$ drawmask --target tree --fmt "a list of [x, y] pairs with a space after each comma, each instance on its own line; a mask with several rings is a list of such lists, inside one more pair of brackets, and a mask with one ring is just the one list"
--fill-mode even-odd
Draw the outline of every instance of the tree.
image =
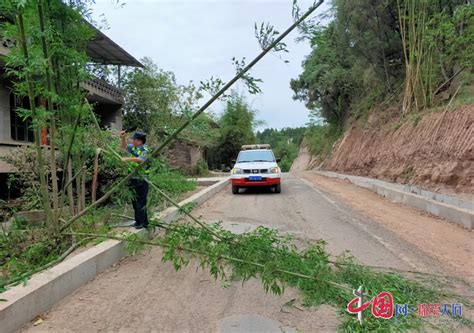
[[[335, 0], [330, 11], [331, 21], [325, 26], [313, 26], [303, 32], [306, 39], [310, 41], [312, 50], [304, 62], [302, 74], [290, 83], [294, 93], [294, 98], [305, 102], [307, 107], [328, 123], [336, 126], [341, 129], [350, 115], [354, 119], [367, 119], [370, 110], [388, 98], [393, 105], [403, 100], [402, 115], [433, 106], [434, 96], [441, 91], [441, 87], [447, 89], [454, 76], [464, 69], [472, 67], [473, 57], [474, 34], [470, 23], [474, 20], [474, 7], [463, 0], [450, 1], [426, 0], [415, 1], [401, 0], [378, 1], [374, 0]], [[406, 89], [400, 89], [404, 84]]]
[[[16, 95], [29, 98], [28, 108], [16, 110], [23, 118], [31, 120], [35, 137], [36, 159], [38, 168], [42, 206], [45, 213], [46, 223], [51, 232], [57, 232], [66, 191], [71, 209], [75, 207], [79, 210], [85, 207], [85, 173], [79, 171], [84, 168], [87, 151], [74, 145], [75, 140], [83, 140], [86, 133], [87, 122], [91, 119], [91, 108], [85, 101], [85, 92], [78, 85], [89, 78], [89, 72], [85, 70], [88, 59], [85, 50], [86, 43], [92, 38], [94, 33], [82, 18], [87, 11], [87, 4], [81, 1], [76, 1], [68, 6], [59, 0], [51, 1], [37, 0], [33, 1], [4, 1], [0, 8], [7, 18], [11, 18], [14, 24], [7, 21], [4, 26], [4, 37], [16, 41], [6, 57], [7, 74], [14, 80], [13, 89]], [[45, 128], [49, 134], [49, 153], [45, 155], [45, 151], [40, 141], [41, 132]], [[74, 171], [76, 175], [76, 201], [73, 197], [71, 185]], [[60, 181], [57, 171], [58, 165], [65, 171]]]
[[[145, 68], [137, 68], [124, 74], [123, 81], [123, 91], [125, 96], [124, 107], [124, 128], [138, 128], [147, 132], [154, 141], [160, 140], [168, 135], [177, 128], [196, 111], [198, 103], [203, 96], [202, 89], [198, 88], [191, 82], [187, 85], [179, 85], [173, 72], [161, 70], [149, 57], [141, 60]], [[209, 146], [214, 144], [217, 136], [212, 116], [204, 112], [181, 134], [181, 138], [190, 140], [203, 146]]]
[[298, 154], [300, 145], [301, 145], [306, 128], [302, 127], [296, 128], [285, 128], [278, 130], [279, 129], [268, 128], [256, 134], [258, 143], [263, 143], [270, 144], [274, 153], [277, 158], [281, 158], [281, 162], [279, 164], [280, 168], [285, 172], [289, 171], [294, 160]]
[[137, 68], [124, 75], [123, 82], [123, 88], [125, 100], [123, 105], [124, 119], [125, 128], [135, 126], [149, 133], [152, 128], [159, 128], [165, 131], [166, 125], [164, 124], [174, 123], [174, 116], [180, 100], [179, 94], [181, 88], [177, 85], [174, 73], [160, 70], [149, 57], [141, 60], [145, 68]]
[[220, 132], [216, 148], [219, 162], [225, 164], [230, 164], [231, 160], [236, 157], [243, 144], [250, 144], [255, 143], [256, 139], [254, 132], [254, 127], [256, 122], [255, 115], [256, 111], [251, 108], [243, 96], [233, 92], [228, 99], [223, 114], [219, 120]]
[[356, 58], [357, 62], [354, 66], [363, 69], [363, 66], [369, 66], [375, 72], [374, 75], [382, 80], [387, 92], [393, 90], [393, 85], [402, 74], [402, 60], [401, 42], [399, 32], [397, 9], [397, 2], [392, 0], [387, 1], [369, 0], [337, 0], [333, 2], [333, 11], [335, 16], [336, 28], [338, 32], [346, 41], [346, 43], [349, 47], [348, 51]]
[[411, 2], [397, 0], [399, 12], [399, 20], [405, 67], [404, 93], [402, 107], [403, 115], [413, 112], [417, 112], [433, 106], [435, 95], [440, 92], [442, 87], [448, 88], [454, 77], [467, 68], [472, 68], [474, 61], [473, 53], [474, 33], [472, 26], [474, 22], [474, 7], [462, 0], [450, 1], [423, 0]]
[[330, 123], [335, 124], [342, 127], [354, 92], [357, 88], [351, 68], [354, 59], [350, 56], [348, 45], [342, 39], [337, 30], [336, 24], [332, 21], [327, 28], [321, 29], [314, 35], [312, 41], [313, 49], [310, 55], [305, 61], [303, 66], [304, 70], [298, 79], [291, 81], [290, 85], [295, 93], [294, 98], [305, 102], [307, 107], [312, 110], [318, 110], [323, 118]]

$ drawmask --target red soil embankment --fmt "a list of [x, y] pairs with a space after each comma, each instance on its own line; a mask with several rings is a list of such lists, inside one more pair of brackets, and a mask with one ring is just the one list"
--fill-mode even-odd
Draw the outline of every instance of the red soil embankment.
[[461, 107], [449, 112], [431, 113], [424, 116], [416, 125], [411, 121], [404, 122], [399, 128], [395, 129], [394, 124], [386, 124], [376, 128], [364, 129], [353, 127], [346, 132], [342, 140], [335, 145], [333, 152], [329, 159], [323, 164], [322, 169], [338, 172], [388, 180], [394, 182], [415, 184], [425, 188], [449, 192], [474, 194], [474, 104]]

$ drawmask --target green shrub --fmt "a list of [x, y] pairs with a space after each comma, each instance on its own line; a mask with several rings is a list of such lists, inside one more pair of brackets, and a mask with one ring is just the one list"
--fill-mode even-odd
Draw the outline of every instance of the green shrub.
[[[150, 174], [149, 175], [149, 179], [163, 191], [173, 198], [177, 198], [183, 193], [194, 190], [197, 185], [195, 181], [188, 179], [187, 175], [184, 174], [179, 171], [170, 169], [163, 161], [155, 160], [152, 165]], [[163, 202], [163, 198], [157, 193], [150, 188], [149, 199], [149, 207], [152, 208]]]
[[325, 124], [321, 125], [318, 124], [309, 126], [305, 135], [305, 141], [311, 154], [314, 156], [318, 156], [321, 161], [331, 153], [333, 145], [342, 134], [342, 130], [333, 125], [329, 124]]
[[200, 176], [205, 176], [209, 175], [209, 171], [207, 163], [203, 160], [199, 160], [197, 163], [196, 168], [195, 166], [194, 174]]

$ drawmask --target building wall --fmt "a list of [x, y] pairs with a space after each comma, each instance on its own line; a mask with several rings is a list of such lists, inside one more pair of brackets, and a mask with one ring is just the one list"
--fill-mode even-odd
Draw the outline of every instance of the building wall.
[[191, 174], [195, 172], [198, 161], [202, 159], [202, 152], [199, 146], [181, 141], [176, 141], [167, 153], [167, 158], [169, 163], [172, 168], [180, 169], [185, 171]]
[[114, 130], [118, 130], [118, 131], [122, 129], [122, 113], [120, 105], [108, 104], [102, 103], [95, 106], [94, 111], [98, 115], [99, 119], [100, 125], [104, 127], [107, 127]]
[[[1, 157], [12, 153], [17, 147], [28, 144], [30, 143], [12, 140], [11, 134], [10, 99], [10, 90], [7, 86], [4, 76], [4, 72], [1, 61], [0, 64], [0, 174], [13, 172], [15, 171], [12, 166], [11, 166], [1, 159]], [[122, 116], [121, 105], [117, 104], [112, 104], [99, 101], [98, 100], [95, 112], [99, 115], [102, 126], [110, 128], [118, 131], [122, 129]]]
[[12, 172], [14, 168], [1, 159], [1, 157], [10, 154], [17, 147], [26, 143], [20, 143], [16, 142], [11, 139], [10, 118], [10, 90], [6, 88], [4, 81], [0, 80], [0, 174], [5, 173]]
[[0, 80], [0, 143], [5, 142], [11, 142], [10, 127], [10, 99], [9, 95], [10, 93], [9, 91]]
[[0, 55], [7, 55], [9, 52], [8, 48], [4, 46], [4, 45], [0, 39]]

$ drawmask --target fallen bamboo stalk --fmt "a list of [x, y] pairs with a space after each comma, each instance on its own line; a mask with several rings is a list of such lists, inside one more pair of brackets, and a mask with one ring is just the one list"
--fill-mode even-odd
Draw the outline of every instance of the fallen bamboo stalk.
[[[169, 136], [166, 139], [163, 143], [150, 154], [150, 158], [157, 157], [165, 147], [169, 145], [183, 130], [221, 96], [236, 82], [240, 79], [257, 63], [269, 52], [277, 45], [292, 31], [319, 7], [325, 0], [320, 0], [307, 10], [307, 12], [304, 14], [279, 36], [266, 48], [258, 55], [244, 68], [236, 75], [202, 106], [195, 112], [191, 118], [184, 123]], [[136, 174], [143, 169], [143, 164], [147, 163], [148, 157], [147, 160], [136, 168], [119, 182], [100, 198], [87, 207], [83, 208], [79, 213], [72, 217], [61, 227], [60, 231], [63, 231], [68, 228], [77, 220], [85, 214], [91, 209], [103, 203], [116, 191], [130, 180]]]
[[[314, 276], [307, 275], [278, 268], [274, 268], [273, 271], [292, 276], [305, 279], [312, 280], [329, 284], [335, 287], [348, 291], [352, 292], [354, 290], [347, 286], [331, 281], [327, 281]], [[89, 233], [64, 233], [64, 235], [79, 235], [88, 237], [92, 237], [103, 238], [121, 241], [130, 241], [126, 237], [122, 236], [109, 235]], [[261, 268], [265, 268], [265, 265], [260, 263], [245, 260], [225, 255], [220, 255], [215, 259], [222, 259], [227, 261], [236, 262], [244, 264], [248, 264], [253, 266]], [[139, 239], [132, 240], [143, 245], [157, 246], [166, 248], [170, 246], [165, 243], [158, 241], [150, 241]], [[201, 255], [214, 255], [206, 251], [194, 249], [182, 246], [177, 247], [178, 250]]]
[[159, 189], [157, 185], [152, 182], [148, 179], [146, 179], [147, 183], [148, 183], [162, 196], [173, 205], [181, 212], [183, 213], [194, 221], [198, 225], [206, 230], [214, 236], [220, 240], [222, 240], [222, 237], [221, 237], [210, 228], [203, 222], [202, 222], [195, 217], [185, 209], [177, 203], [170, 197], [160, 189]]

